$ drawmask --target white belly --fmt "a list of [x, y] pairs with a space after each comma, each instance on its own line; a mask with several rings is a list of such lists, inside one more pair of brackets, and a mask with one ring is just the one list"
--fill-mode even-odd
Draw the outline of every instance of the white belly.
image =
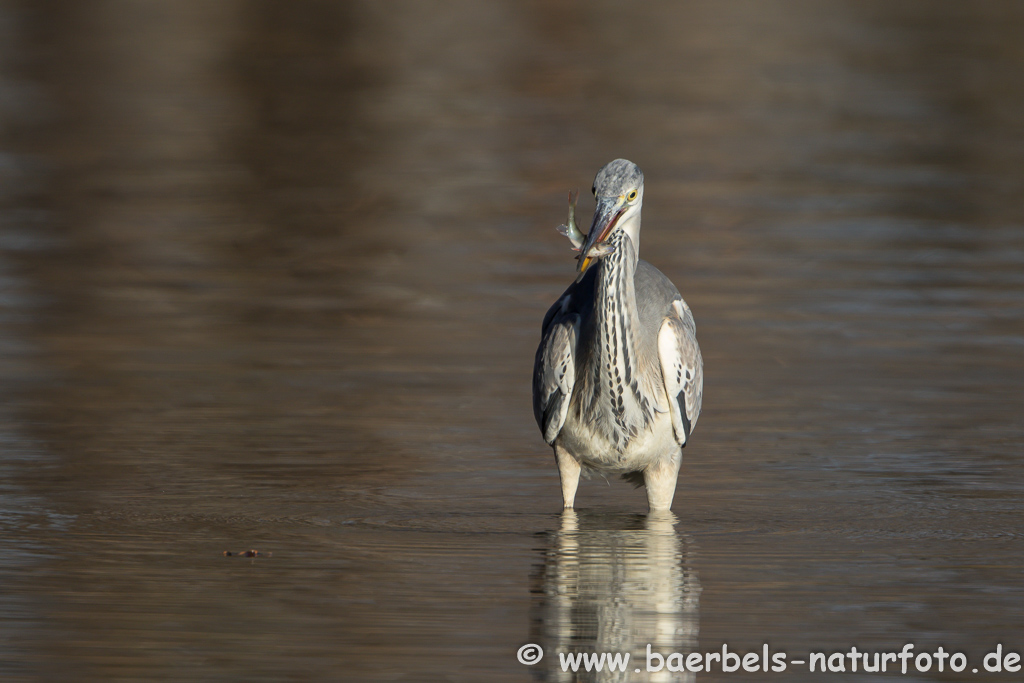
[[640, 471], [654, 463], [675, 456], [681, 449], [676, 441], [669, 412], [656, 413], [648, 428], [629, 440], [625, 447], [617, 446], [599, 431], [576, 420], [571, 410], [556, 442], [583, 464], [597, 470], [616, 474]]

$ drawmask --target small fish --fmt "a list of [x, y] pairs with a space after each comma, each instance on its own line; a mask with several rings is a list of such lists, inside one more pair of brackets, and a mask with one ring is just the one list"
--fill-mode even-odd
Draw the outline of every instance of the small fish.
[[590, 250], [589, 256], [593, 258], [599, 258], [614, 253], [616, 247], [608, 242], [601, 242], [593, 245]]
[[569, 197], [568, 218], [567, 225], [560, 225], [557, 229], [559, 233], [567, 237], [573, 245], [573, 251], [579, 251], [584, 243], [586, 236], [578, 230], [574, 220], [575, 209], [578, 197], [578, 190], [569, 193]]

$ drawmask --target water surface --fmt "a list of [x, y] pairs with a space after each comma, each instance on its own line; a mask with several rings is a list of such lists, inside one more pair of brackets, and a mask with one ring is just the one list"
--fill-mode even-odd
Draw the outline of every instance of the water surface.
[[[416, 3], [231, 1], [144, 3], [111, 0], [88, 5], [14, 1], [0, 7], [0, 667], [6, 680], [558, 681], [557, 650], [712, 650], [813, 652], [947, 648], [979, 662], [997, 644], [1024, 651], [1021, 418], [1024, 371], [1024, 10], [1009, 2], [661, 2], [638, 9], [613, 3]], [[642, 254], [673, 279], [694, 311], [706, 366], [704, 411], [685, 456], [672, 518], [646, 519], [644, 494], [616, 481], [584, 481], [575, 516], [562, 516], [554, 461], [531, 419], [529, 378], [543, 312], [573, 277], [572, 252], [553, 228], [564, 220], [566, 191], [587, 187], [599, 166], [620, 155], [639, 163], [647, 177]], [[549, 650], [540, 665], [524, 667], [515, 654], [527, 642]], [[1000, 679], [1000, 676], [919, 672], [904, 680]], [[721, 671], [686, 677], [631, 675], [628, 680], [733, 680]], [[776, 680], [822, 680], [795, 666]], [[879, 674], [844, 673], [845, 681], [875, 681]]]

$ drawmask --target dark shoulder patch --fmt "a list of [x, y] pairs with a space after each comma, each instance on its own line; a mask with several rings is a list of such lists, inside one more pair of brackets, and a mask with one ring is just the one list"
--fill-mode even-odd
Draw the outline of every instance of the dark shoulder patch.
[[687, 415], [685, 399], [685, 391], [680, 391], [676, 398], [679, 405], [684, 434], [684, 441], [682, 446], [684, 449], [689, 440], [691, 429], [691, 422]]

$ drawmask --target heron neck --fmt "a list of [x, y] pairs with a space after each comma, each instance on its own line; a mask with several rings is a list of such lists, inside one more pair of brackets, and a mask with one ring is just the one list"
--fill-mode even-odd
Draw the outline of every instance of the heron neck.
[[630, 215], [628, 219], [622, 222], [619, 226], [622, 232], [626, 234], [632, 243], [634, 263], [638, 257], [640, 240], [640, 228], [641, 218], [639, 208]]
[[633, 277], [638, 261], [638, 240], [625, 230], [619, 230], [608, 239], [609, 244], [614, 248], [613, 252], [601, 258], [601, 268], [598, 278], [599, 298], [605, 293], [618, 292], [620, 296], [633, 293]]
[[617, 231], [609, 240], [615, 249], [601, 259], [599, 272], [595, 282], [593, 348], [596, 353], [592, 360], [593, 376], [589, 381], [589, 416], [606, 431], [606, 436], [615, 447], [623, 449], [638, 432], [647, 427], [653, 415], [646, 382], [641, 371], [639, 353], [639, 317], [634, 286], [634, 280], [638, 259], [634, 243], [625, 231]]
[[633, 241], [625, 231], [618, 231], [608, 240], [615, 250], [602, 258], [600, 270], [595, 285], [595, 312], [603, 327], [609, 331], [616, 330], [615, 338], [628, 344], [632, 342], [633, 331], [637, 329], [634, 278], [638, 260], [637, 252]]

